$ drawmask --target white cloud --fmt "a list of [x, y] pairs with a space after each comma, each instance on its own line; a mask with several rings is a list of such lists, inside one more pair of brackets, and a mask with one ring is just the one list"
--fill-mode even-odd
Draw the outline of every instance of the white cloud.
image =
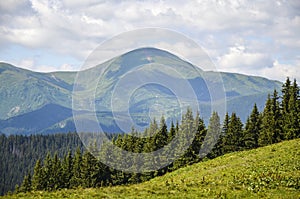
[[275, 60], [272, 67], [263, 68], [257, 72], [256, 76], [257, 75], [263, 76], [267, 77], [271, 79], [275, 79], [279, 80], [283, 82], [285, 81], [286, 77], [288, 77], [292, 79], [296, 78], [299, 82], [300, 76], [299, 77], [300, 71], [300, 60], [293, 64], [284, 64], [280, 63], [276, 60]]
[[[300, 50], [300, 4], [298, 0], [286, 1], [280, 0], [272, 2], [239, 0], [233, 1], [218, 0], [214, 1], [207, 0], [201, 1], [104, 1], [89, 0], [87, 1], [71, 0], [55, 1], [39, 0], [21, 1], [9, 0], [0, 2], [0, 51], [12, 45], [18, 45], [23, 46], [29, 50], [38, 49], [42, 52], [46, 49], [62, 56], [71, 56], [82, 62], [101, 42], [122, 32], [145, 27], [158, 27], [174, 29], [187, 35], [203, 46], [220, 69], [244, 73], [266, 70], [273, 67], [277, 67], [275, 59], [279, 63], [296, 63]], [[293, 70], [293, 64], [287, 64], [283, 67]], [[59, 71], [64, 63], [56, 66]], [[239, 45], [245, 48], [237, 52]], [[35, 67], [39, 66], [34, 61]]]
[[246, 50], [245, 46], [235, 46], [229, 48], [229, 52], [218, 59], [218, 65], [219, 69], [223, 70], [228, 71], [228, 70], [232, 72], [237, 71], [247, 71], [256, 70], [259, 68], [268, 67], [272, 66], [273, 62], [271, 58], [266, 54], [260, 53], [253, 53], [245, 51]]
[[218, 58], [217, 64], [219, 70], [228, 72], [241, 73], [250, 75], [261, 76], [282, 81], [285, 81], [286, 77], [300, 79], [300, 60], [297, 60], [292, 63], [288, 64], [284, 64], [275, 59], [276, 60], [272, 60], [271, 57], [266, 54], [245, 52], [246, 50], [244, 46], [236, 46], [229, 48], [229, 53], [228, 53]]

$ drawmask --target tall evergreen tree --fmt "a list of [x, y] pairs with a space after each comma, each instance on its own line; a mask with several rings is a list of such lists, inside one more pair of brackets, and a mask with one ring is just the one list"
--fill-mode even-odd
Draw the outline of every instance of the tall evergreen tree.
[[[217, 112], [214, 111], [211, 116], [209, 121], [207, 133], [206, 137], [204, 141], [203, 146], [201, 149], [201, 153], [206, 154], [208, 154], [209, 158], [211, 158], [215, 156], [213, 153], [215, 152], [213, 151], [212, 151], [215, 145], [216, 144], [217, 144], [219, 137], [221, 133], [221, 129], [220, 118]], [[202, 156], [204, 155], [200, 154], [200, 156]]]
[[274, 90], [272, 98], [272, 109], [274, 120], [274, 126], [273, 143], [276, 143], [281, 141], [284, 140], [284, 135], [282, 129], [282, 115], [280, 110], [280, 106], [278, 92], [275, 90]]
[[82, 159], [81, 171], [82, 175], [82, 186], [87, 188], [91, 187], [95, 187], [97, 183], [96, 181], [97, 179], [97, 169], [99, 169], [97, 163], [97, 159], [88, 151], [86, 151], [83, 156]]
[[46, 178], [44, 180], [45, 186], [44, 186], [46, 190], [53, 190], [54, 186], [53, 169], [53, 163], [50, 153], [47, 153], [47, 155], [44, 161], [43, 167], [43, 171], [44, 175]]
[[154, 137], [155, 141], [155, 150], [159, 149], [166, 145], [168, 140], [168, 131], [166, 122], [164, 116], [162, 116], [160, 122], [160, 126], [158, 132]]
[[25, 176], [19, 190], [21, 192], [28, 192], [32, 190], [32, 182], [31, 175], [29, 172], [27, 176], [26, 174]]
[[296, 80], [294, 80], [293, 84], [288, 87], [290, 89], [283, 88], [283, 97], [282, 104], [283, 126], [283, 132], [285, 136], [283, 137], [286, 139], [292, 139], [296, 138], [299, 133], [300, 130], [299, 121], [298, 115], [300, 110], [299, 109], [298, 103], [299, 99], [299, 88], [297, 84]]
[[191, 147], [192, 152], [193, 156], [193, 158], [192, 162], [198, 162], [200, 157], [200, 149], [201, 149], [205, 138], [207, 133], [207, 130], [204, 123], [203, 119], [200, 118], [200, 115], [198, 111], [196, 114], [196, 116], [194, 122], [195, 127], [196, 131], [196, 133], [193, 141]]
[[215, 157], [223, 155], [225, 152], [224, 150], [225, 136], [228, 132], [229, 125], [230, 119], [228, 112], [226, 112], [225, 116], [221, 130], [221, 132], [218, 140], [214, 147], [213, 151], [211, 155], [211, 157]]
[[261, 130], [261, 121], [260, 114], [258, 110], [257, 105], [255, 104], [249, 118], [247, 120], [245, 127], [243, 138], [244, 145], [246, 149], [258, 148], [258, 140], [259, 134]]
[[229, 121], [227, 133], [224, 137], [224, 152], [226, 153], [230, 152], [237, 151], [243, 148], [242, 137], [243, 124], [242, 123], [239, 117], [233, 112], [230, 118], [230, 123]]
[[66, 188], [71, 188], [71, 181], [73, 174], [73, 159], [71, 151], [69, 151], [67, 155], [64, 158], [62, 166], [62, 180], [64, 185], [62, 186]]
[[192, 108], [187, 108], [187, 109], [186, 113], [182, 115], [182, 119], [178, 132], [178, 139], [176, 143], [176, 147], [174, 151], [175, 155], [175, 157], [177, 157], [181, 154], [183, 154], [181, 157], [174, 161], [173, 166], [174, 164], [174, 169], [181, 168], [184, 164], [185, 166], [190, 159], [189, 157], [190, 155], [190, 151], [187, 151], [187, 150], [190, 144], [191, 145], [194, 138], [194, 133], [196, 133], [196, 130], [194, 124], [194, 120], [193, 113], [191, 109]]
[[53, 190], [56, 190], [64, 187], [63, 177], [62, 174], [62, 167], [61, 162], [58, 156], [57, 151], [54, 155], [52, 162], [52, 173], [51, 177], [52, 177], [51, 181], [53, 184], [51, 185]]
[[286, 82], [283, 84], [282, 89], [282, 95], [283, 93], [282, 99], [281, 106], [283, 114], [289, 113], [290, 109], [289, 106], [289, 102], [291, 95], [291, 82], [289, 78], [290, 77], [287, 77]]
[[173, 121], [171, 123], [170, 130], [168, 136], [168, 143], [170, 143], [172, 141], [176, 134], [176, 131]]
[[261, 130], [259, 134], [258, 143], [259, 146], [265, 146], [273, 143], [273, 139], [274, 129], [275, 124], [274, 117], [272, 109], [272, 102], [271, 97], [269, 94], [266, 102], [264, 110], [263, 109], [262, 116], [262, 126]]
[[44, 190], [46, 185], [45, 184], [46, 176], [45, 176], [41, 161], [42, 160], [38, 159], [35, 165], [32, 179], [32, 189], [35, 190]]
[[[164, 116], [162, 116], [160, 121], [160, 125], [158, 133], [154, 136], [155, 142], [155, 150], [162, 149], [160, 148], [166, 147], [166, 146], [168, 142], [168, 131], [166, 122]], [[167, 163], [167, 155], [169, 154], [161, 154], [161, 155], [156, 157], [155, 163], [161, 167]], [[162, 175], [165, 171], [163, 169], [158, 171], [158, 175]]]
[[71, 180], [71, 187], [77, 187], [81, 185], [82, 185], [82, 157], [81, 150], [78, 148], [77, 147], [74, 157], [73, 170], [73, 174]]
[[229, 112], [226, 112], [224, 120], [222, 127], [222, 132], [220, 133], [224, 136], [227, 134], [229, 126], [230, 121], [230, 117], [228, 113]]

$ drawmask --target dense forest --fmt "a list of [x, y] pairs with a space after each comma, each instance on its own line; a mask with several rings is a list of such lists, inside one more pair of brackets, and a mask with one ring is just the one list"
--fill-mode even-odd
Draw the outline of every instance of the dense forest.
[[66, 134], [42, 135], [33, 135], [29, 136], [15, 135], [6, 136], [2, 134], [0, 136], [0, 155], [1, 159], [0, 168], [0, 195], [2, 195], [8, 191], [14, 190], [16, 184], [20, 184], [26, 173], [33, 170], [34, 166], [36, 162], [39, 158], [44, 159], [48, 153], [53, 154], [57, 151], [58, 157], [63, 157], [67, 151], [75, 151], [77, 147], [83, 149], [81, 141], [76, 133], [70, 133]]
[[[127, 151], [131, 151], [137, 153], [154, 151], [165, 146], [173, 140], [176, 135], [186, 133], [188, 128], [196, 132], [194, 139], [183, 155], [168, 166], [154, 172], [138, 173], [128, 173], [112, 169], [100, 162], [87, 150], [83, 150], [79, 138], [74, 134], [63, 135], [35, 136], [26, 137], [20, 136], [1, 137], [1, 151], [3, 158], [8, 158], [6, 162], [2, 162], [1, 169], [2, 173], [12, 173], [18, 171], [19, 174], [13, 182], [8, 182], [9, 178], [5, 177], [1, 177], [1, 186], [5, 187], [3, 192], [11, 189], [12, 183], [15, 182], [16, 186], [16, 192], [25, 192], [33, 190], [55, 190], [65, 188], [110, 186], [114, 185], [134, 183], [138, 183], [166, 173], [196, 162], [203, 161], [207, 158], [213, 158], [231, 152], [251, 149], [283, 141], [300, 137], [300, 104], [299, 87], [295, 79], [292, 83], [288, 77], [282, 88], [281, 95], [275, 89], [273, 93], [268, 96], [263, 111], [260, 112], [255, 104], [245, 124], [243, 124], [237, 113], [226, 114], [224, 121], [220, 121], [218, 113], [214, 112], [211, 117], [207, 128], [199, 113], [193, 114], [192, 110], [188, 109], [180, 122], [172, 123], [169, 129], [163, 116], [159, 123], [154, 119], [147, 130], [146, 128], [144, 135], [151, 135], [144, 138], [134, 136], [137, 132], [133, 129], [131, 134], [116, 135], [112, 138], [112, 142], [117, 146]], [[199, 152], [203, 144], [208, 145], [217, 142], [206, 157], [199, 156]], [[121, 154], [113, 154], [113, 158], [105, 156], [110, 149], [104, 145], [101, 151], [104, 158], [112, 158], [118, 159]], [[216, 136], [208, 132], [215, 132], [215, 130], [220, 131], [220, 136]], [[172, 153], [181, 153], [182, 148], [177, 148]], [[133, 167], [137, 165], [131, 162], [128, 162], [128, 167]], [[148, 162], [156, 163], [163, 160], [152, 160]], [[18, 158], [20, 155], [28, 157], [22, 159]], [[24, 140], [20, 141], [16, 145], [17, 140]], [[183, 140], [186, 137], [181, 136]], [[78, 150], [74, 150], [76, 146]]]

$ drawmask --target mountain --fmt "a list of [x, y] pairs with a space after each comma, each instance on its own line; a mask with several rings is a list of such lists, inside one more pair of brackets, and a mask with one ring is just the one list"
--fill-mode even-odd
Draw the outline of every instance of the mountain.
[[[40, 73], [18, 68], [6, 63], [0, 63], [0, 131], [5, 134], [22, 134], [49, 133], [75, 131], [75, 127], [72, 115], [72, 95], [74, 87], [83, 102], [90, 106], [82, 107], [78, 103], [75, 111], [82, 118], [90, 118], [94, 107], [103, 131], [109, 132], [119, 132], [124, 130], [117, 125], [126, 126], [125, 129], [130, 129], [132, 125], [128, 121], [128, 112], [134, 122], [143, 128], [147, 126], [152, 117], [159, 118], [163, 113], [169, 121], [180, 117], [178, 106], [188, 107], [193, 96], [191, 90], [195, 92], [195, 99], [200, 103], [200, 113], [207, 123], [212, 109], [210, 102], [212, 97], [209, 93], [209, 85], [221, 86], [216, 80], [221, 75], [224, 85], [228, 112], [235, 112], [245, 121], [255, 102], [262, 109], [268, 93], [272, 93], [274, 89], [280, 90], [282, 83], [264, 78], [231, 73], [219, 73], [211, 71], [204, 71], [179, 57], [166, 51], [154, 48], [141, 48], [126, 53], [106, 62], [80, 72], [75, 85], [76, 72], [62, 72]], [[216, 93], [216, 100], [221, 99], [223, 95]], [[94, 99], [86, 98], [90, 94], [96, 95]]]
[[300, 173], [298, 172], [300, 167], [299, 139], [295, 139], [251, 150], [231, 153], [206, 161], [193, 164], [142, 183], [130, 185], [102, 187], [103, 188], [92, 188], [64, 189], [57, 191], [34, 191], [4, 196], [3, 198], [68, 198], [72, 199], [79, 198], [176, 198], [299, 198], [299, 187]]

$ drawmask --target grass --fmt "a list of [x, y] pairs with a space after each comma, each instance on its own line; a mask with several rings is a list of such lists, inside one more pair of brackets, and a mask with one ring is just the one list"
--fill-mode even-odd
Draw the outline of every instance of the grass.
[[11, 195], [4, 197], [12, 199], [17, 198], [96, 198], [300, 198], [300, 139], [296, 139], [252, 150], [232, 153], [210, 160], [186, 167], [165, 175], [140, 184], [133, 185], [86, 189], [80, 188], [73, 190], [62, 190], [54, 192], [38, 192], [22, 193], [15, 195]]

